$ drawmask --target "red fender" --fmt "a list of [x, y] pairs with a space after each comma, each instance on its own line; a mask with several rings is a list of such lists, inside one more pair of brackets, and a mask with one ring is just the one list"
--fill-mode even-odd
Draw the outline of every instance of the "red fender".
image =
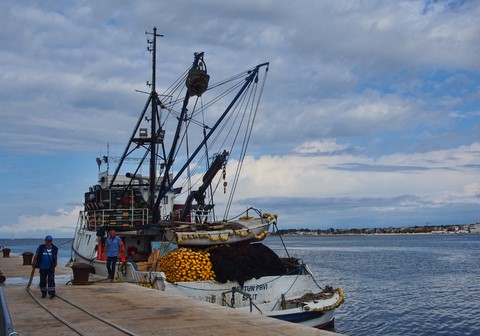
[[126, 262], [125, 250], [125, 246], [123, 240], [122, 243], [120, 254], [119, 254], [121, 262]]
[[97, 246], [97, 259], [100, 260], [106, 260], [106, 252], [104, 246], [101, 241], [100, 241], [98, 245]]

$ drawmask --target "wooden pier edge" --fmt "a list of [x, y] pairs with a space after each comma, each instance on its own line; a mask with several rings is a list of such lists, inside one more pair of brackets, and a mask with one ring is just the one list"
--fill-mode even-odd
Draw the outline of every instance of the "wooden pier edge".
[[[155, 334], [183, 336], [212, 335], [227, 335], [234, 336], [249, 333], [268, 336], [272, 335], [316, 335], [331, 336], [340, 334], [282, 321], [260, 315], [256, 315], [209, 303], [178, 296], [133, 284], [117, 282], [96, 282], [100, 277], [90, 274], [93, 285], [77, 286], [71, 284], [72, 270], [58, 265], [56, 272], [56, 290], [59, 295], [92, 312], [140, 335], [151, 335]], [[43, 335], [47, 332], [56, 335], [69, 335], [73, 333], [49, 314], [31, 298], [26, 289], [32, 269], [30, 265], [22, 265], [22, 257], [13, 255], [8, 258], [0, 258], [0, 270], [6, 275], [6, 281], [2, 288], [15, 331], [22, 335]], [[33, 280], [30, 290], [40, 298], [37, 275]], [[61, 311], [63, 315], [75, 320], [75, 307], [69, 311]], [[46, 306], [54, 306], [56, 298], [50, 301], [48, 298], [43, 301]], [[101, 335], [109, 335], [103, 331]], [[82, 327], [80, 320], [78, 328]]]

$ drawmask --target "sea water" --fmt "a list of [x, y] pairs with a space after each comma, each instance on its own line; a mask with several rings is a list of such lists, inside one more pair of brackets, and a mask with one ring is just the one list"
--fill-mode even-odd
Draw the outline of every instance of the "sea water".
[[[337, 311], [334, 331], [346, 335], [480, 335], [480, 235], [467, 234], [463, 235], [445, 234], [445, 235], [361, 236], [283, 237], [290, 255], [302, 259], [311, 269], [320, 285], [329, 285], [343, 288], [345, 295], [345, 302]], [[268, 237], [266, 244], [280, 254], [285, 255], [282, 244], [278, 237]]]
[[[480, 335], [480, 235], [446, 235], [407, 235], [403, 236], [387, 235], [352, 236], [309, 236], [283, 237], [283, 242], [276, 236], [267, 237], [264, 243], [281, 256], [287, 256], [283, 246], [287, 246], [288, 256], [299, 258], [309, 266], [321, 286], [328, 285], [343, 288], [345, 295], [345, 301], [337, 311], [334, 331], [346, 335], [356, 336], [369, 335]], [[20, 255], [24, 252], [35, 252], [36, 247], [44, 242], [40, 239], [2, 239], [0, 245], [11, 249], [11, 253]], [[64, 265], [70, 260], [72, 239], [55, 239], [54, 243], [59, 247], [59, 265]]]
[[[2, 247], [11, 249], [10, 254], [21, 255], [26, 252], [35, 253], [39, 245], [45, 243], [44, 239], [0, 239], [0, 248]], [[71, 248], [73, 240], [72, 238], [57, 238], [59, 239], [54, 239], [53, 244], [59, 248], [58, 257], [58, 265], [65, 266], [73, 256]], [[0, 259], [2, 254], [0, 253]]]

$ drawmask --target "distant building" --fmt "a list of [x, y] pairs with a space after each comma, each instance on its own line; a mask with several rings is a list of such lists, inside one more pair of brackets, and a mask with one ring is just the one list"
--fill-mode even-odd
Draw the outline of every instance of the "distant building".
[[480, 223], [478, 222], [475, 224], [470, 224], [468, 228], [468, 232], [471, 233], [480, 233]]

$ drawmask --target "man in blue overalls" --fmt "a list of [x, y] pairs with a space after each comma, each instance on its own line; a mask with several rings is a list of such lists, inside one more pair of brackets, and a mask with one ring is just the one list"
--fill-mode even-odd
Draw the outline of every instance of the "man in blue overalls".
[[[55, 297], [55, 267], [57, 266], [57, 262], [58, 248], [52, 243], [53, 239], [49, 234], [45, 239], [45, 244], [41, 244], [37, 249], [32, 263], [32, 267], [39, 268], [40, 276], [40, 284], [39, 284], [42, 295], [42, 298], [45, 298], [48, 290], [48, 293], [51, 300]], [[47, 280], [48, 282], [48, 288], [47, 285]]]

